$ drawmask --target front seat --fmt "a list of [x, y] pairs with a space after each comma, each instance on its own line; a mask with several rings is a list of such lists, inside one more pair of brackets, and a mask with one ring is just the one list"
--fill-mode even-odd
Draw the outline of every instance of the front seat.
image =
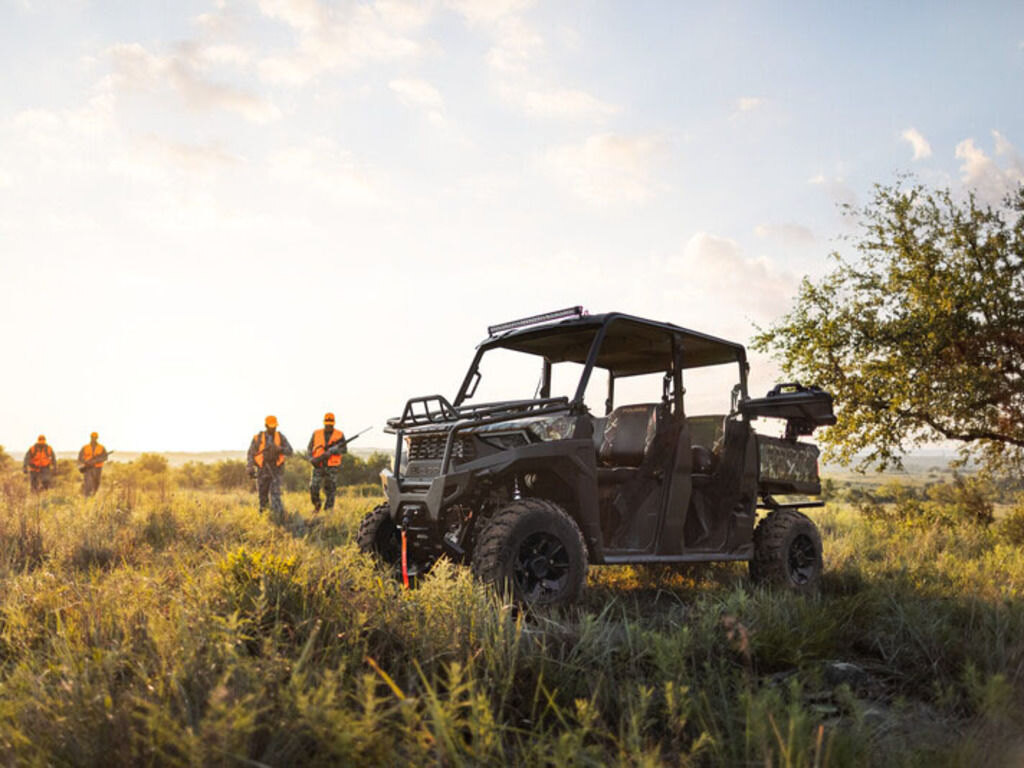
[[634, 475], [637, 469], [650, 452], [664, 409], [660, 403], [627, 405], [617, 408], [608, 416], [598, 453], [598, 477], [601, 482], [624, 482]]

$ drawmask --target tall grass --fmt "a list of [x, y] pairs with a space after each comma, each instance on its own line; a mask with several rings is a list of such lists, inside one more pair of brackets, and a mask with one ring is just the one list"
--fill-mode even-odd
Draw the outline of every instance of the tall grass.
[[[282, 525], [260, 515], [248, 493], [174, 489], [138, 481], [129, 495], [114, 482], [85, 502], [63, 486], [40, 498], [10, 491], [0, 501], [0, 762], [35, 765], [610, 765], [1017, 765], [1024, 684], [1024, 561], [1013, 525], [926, 525], [893, 517], [864, 518], [847, 508], [821, 514], [828, 572], [822, 596], [809, 600], [752, 588], [739, 565], [692, 570], [594, 568], [583, 604], [567, 612], [521, 611], [473, 581], [467, 570], [441, 562], [417, 590], [405, 591], [351, 542], [360, 518], [378, 499], [344, 495], [324, 524], [313, 527], [294, 514]], [[302, 493], [284, 498], [290, 510], [305, 509]]]

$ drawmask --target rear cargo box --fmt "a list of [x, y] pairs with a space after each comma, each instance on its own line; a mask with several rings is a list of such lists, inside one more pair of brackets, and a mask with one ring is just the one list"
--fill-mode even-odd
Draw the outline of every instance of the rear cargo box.
[[788, 422], [788, 432], [791, 436], [811, 434], [816, 427], [834, 425], [836, 420], [833, 410], [833, 400], [830, 394], [815, 387], [805, 387], [796, 383], [776, 385], [764, 398], [751, 398], [740, 403], [740, 410], [748, 418], [772, 418], [783, 419]]
[[818, 463], [819, 451], [816, 445], [757, 434], [756, 438], [759, 460], [759, 494], [788, 494], [819, 495], [821, 491]]

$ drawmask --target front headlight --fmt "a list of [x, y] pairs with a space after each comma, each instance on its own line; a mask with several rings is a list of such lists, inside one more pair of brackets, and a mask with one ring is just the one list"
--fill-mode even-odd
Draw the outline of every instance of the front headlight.
[[550, 441], [568, 439], [572, 434], [574, 426], [574, 420], [566, 416], [554, 416], [554, 417], [531, 423], [528, 428], [533, 435], [543, 441]]
[[520, 431], [515, 432], [488, 434], [485, 436], [481, 435], [480, 439], [487, 444], [495, 448], [502, 450], [508, 450], [526, 445], [530, 442], [526, 434]]

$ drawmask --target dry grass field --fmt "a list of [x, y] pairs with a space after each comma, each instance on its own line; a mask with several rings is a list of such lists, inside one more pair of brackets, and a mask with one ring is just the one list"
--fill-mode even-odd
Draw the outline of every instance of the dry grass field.
[[816, 516], [823, 533], [827, 574], [821, 596], [806, 600], [751, 587], [741, 565], [698, 570], [593, 568], [583, 605], [562, 613], [519, 610], [472, 581], [467, 570], [441, 563], [418, 589], [407, 591], [352, 544], [359, 519], [379, 499], [347, 494], [321, 524], [311, 526], [299, 513], [309, 506], [302, 493], [286, 494], [287, 519], [274, 521], [258, 514], [252, 492], [183, 488], [177, 470], [114, 465], [97, 497], [83, 501], [70, 474], [42, 498], [28, 495], [21, 474], [8, 469], [0, 481], [0, 762], [11, 765], [550, 765], [964, 766], [1021, 764], [1024, 709], [1024, 506], [1011, 507], [989, 524], [927, 506], [903, 512], [894, 504], [869, 514], [839, 502]]

